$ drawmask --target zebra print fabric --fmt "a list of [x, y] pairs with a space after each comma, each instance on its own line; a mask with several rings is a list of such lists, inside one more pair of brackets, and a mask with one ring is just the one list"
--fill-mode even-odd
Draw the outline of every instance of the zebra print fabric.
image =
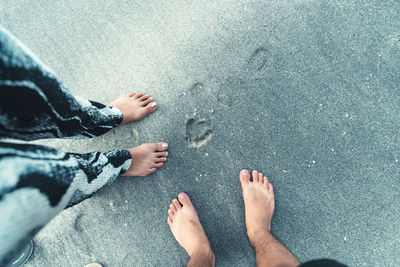
[[[42, 228], [55, 216], [65, 208], [76, 204], [92, 195], [96, 191], [112, 182], [129, 168], [132, 159], [129, 150], [116, 150], [106, 153], [94, 152], [85, 154], [65, 153], [50, 147], [21, 143], [13, 143], [2, 140], [0, 144], [0, 266], [5, 266], [34, 236]], [[118, 109], [72, 95], [68, 90], [44, 64], [18, 40], [4, 28], [0, 27], [0, 139], [7, 138], [25, 140], [60, 137], [86, 138], [100, 135], [117, 126], [122, 122], [122, 113]]]

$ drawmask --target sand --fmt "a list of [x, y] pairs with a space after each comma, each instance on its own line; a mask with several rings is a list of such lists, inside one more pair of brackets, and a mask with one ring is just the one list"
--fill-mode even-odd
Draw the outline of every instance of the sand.
[[301, 261], [323, 257], [336, 259], [352, 266], [399, 266], [400, 236], [400, 186], [398, 180], [400, 168], [399, 116], [400, 112], [399, 76], [400, 62], [400, 3], [396, 1], [266, 1], [262, 0], [188, 1], [19, 1], [1, 0], [0, 5], [0, 23], [14, 33], [44, 61], [67, 85], [73, 93], [105, 104], [128, 91], [145, 92], [154, 97], [159, 105], [158, 111], [140, 122], [129, 124], [111, 131], [105, 135], [91, 140], [48, 140], [40, 142], [71, 152], [103, 151], [134, 146], [145, 142], [168, 141], [170, 156], [162, 170], [146, 178], [120, 178], [113, 184], [79, 205], [63, 212], [36, 236], [33, 256], [26, 266], [82, 266], [96, 261], [106, 266], [184, 266], [189, 259], [170, 233], [166, 220], [169, 202], [181, 191], [187, 192], [192, 198], [216, 256], [217, 266], [255, 266], [254, 255], [244, 227], [244, 209], [237, 175], [241, 168], [258, 169], [269, 177], [276, 191], [276, 212], [273, 218], [272, 231]]

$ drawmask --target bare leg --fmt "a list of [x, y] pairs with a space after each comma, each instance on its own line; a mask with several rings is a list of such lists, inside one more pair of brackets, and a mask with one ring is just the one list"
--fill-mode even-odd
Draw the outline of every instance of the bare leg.
[[239, 177], [242, 187], [244, 201], [247, 233], [250, 241], [255, 249], [256, 257], [256, 262], [258, 267], [267, 267], [271, 266], [282, 267], [290, 267], [298, 266], [300, 263], [292, 253], [281, 243], [270, 234], [271, 221], [274, 209], [274, 195], [273, 188], [266, 177], [261, 173], [254, 171], [252, 173], [253, 181], [250, 181], [250, 173], [246, 170], [241, 170]]
[[178, 196], [179, 201], [176, 199], [173, 200], [168, 211], [169, 217], [168, 215], [167, 221], [174, 236], [178, 242], [187, 252], [191, 258], [187, 266], [190, 267], [213, 267], [215, 264], [215, 258], [206, 235], [199, 220], [197, 213], [187, 194], [181, 192]]

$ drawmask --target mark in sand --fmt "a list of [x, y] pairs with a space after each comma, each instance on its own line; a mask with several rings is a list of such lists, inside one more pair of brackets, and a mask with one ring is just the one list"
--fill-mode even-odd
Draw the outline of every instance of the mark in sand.
[[209, 92], [211, 89], [204, 84], [199, 82], [195, 82], [190, 88], [189, 91], [194, 95], [198, 95], [206, 93], [210, 93]]
[[268, 51], [264, 48], [259, 48], [254, 51], [249, 60], [250, 67], [258, 71], [262, 70], [266, 65], [268, 62], [269, 58]]
[[139, 137], [139, 135], [138, 131], [134, 128], [132, 126], [132, 131], [136, 139], [137, 141]]
[[211, 122], [208, 120], [197, 120], [193, 118], [190, 118], [186, 123], [186, 139], [191, 147], [200, 147], [207, 143], [212, 137], [213, 136], [213, 132]]
[[217, 98], [218, 101], [221, 105], [229, 107], [231, 104], [231, 99], [226, 94], [222, 93], [218, 95]]
[[195, 93], [199, 93], [204, 90], [203, 89], [204, 85], [201, 83], [195, 83], [191, 86], [190, 90], [191, 92]]

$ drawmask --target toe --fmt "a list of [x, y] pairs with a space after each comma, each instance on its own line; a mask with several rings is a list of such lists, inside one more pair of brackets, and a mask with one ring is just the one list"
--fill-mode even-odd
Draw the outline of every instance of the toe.
[[239, 177], [242, 187], [246, 185], [250, 182], [250, 175], [248, 171], [244, 169], [240, 171]]
[[268, 186], [268, 190], [273, 193], [273, 187], [271, 183], [269, 183]]
[[163, 157], [167, 157], [168, 156], [168, 152], [166, 151], [162, 151], [164, 152], [157, 152], [156, 151], [155, 156], [159, 158]]
[[164, 142], [159, 142], [161, 143], [156, 143], [155, 146], [155, 150], [158, 151], [166, 151], [168, 148], [168, 144]]
[[163, 157], [159, 158], [157, 158], [155, 159], [155, 163], [162, 163], [167, 161], [167, 158]]
[[167, 219], [167, 224], [168, 222], [169, 226], [172, 226], [173, 221], [172, 220], [169, 216]]
[[152, 168], [159, 168], [163, 166], [163, 163], [161, 162], [159, 163], [154, 163], [152, 164]]
[[154, 101], [151, 101], [145, 105], [145, 107], [149, 113], [150, 113], [156, 110], [158, 107], [157, 103], [153, 100]]
[[148, 99], [149, 97], [150, 96], [143, 94], [145, 95], [143, 95], [137, 99], [140, 101], [143, 101]]
[[259, 173], [258, 177], [259, 176], [258, 178], [260, 183], [263, 183], [264, 182], [263, 177], [264, 177], [262, 173]]
[[172, 203], [173, 203], [177, 210], [180, 210], [181, 208], [181, 206], [178, 200], [177, 199], [173, 199]]
[[171, 218], [174, 214], [174, 213], [170, 208], [168, 211], [168, 214]]
[[144, 99], [141, 103], [140, 102], [141, 106], [145, 106], [150, 103], [154, 101], [155, 100], [151, 97], [147, 98], [145, 101]]
[[143, 96], [145, 94], [143, 93], [138, 93], [134, 96], [137, 98], [139, 98]]
[[135, 96], [137, 94], [135, 92], [131, 92], [127, 95], [130, 97]]
[[258, 171], [254, 170], [252, 172], [253, 182], [258, 182]]
[[193, 205], [189, 197], [186, 193], [182, 192], [178, 195], [178, 198], [181, 204], [184, 206], [192, 207]]
[[174, 204], [172, 203], [171, 203], [169, 208], [171, 208], [169, 209], [175, 212], [177, 211], [177, 210]]
[[149, 174], [155, 173], [157, 169], [158, 168], [153, 168], [153, 167], [149, 169]]
[[267, 177], [265, 175], [263, 178], [265, 186], [266, 185], [268, 185], [269, 181]]

